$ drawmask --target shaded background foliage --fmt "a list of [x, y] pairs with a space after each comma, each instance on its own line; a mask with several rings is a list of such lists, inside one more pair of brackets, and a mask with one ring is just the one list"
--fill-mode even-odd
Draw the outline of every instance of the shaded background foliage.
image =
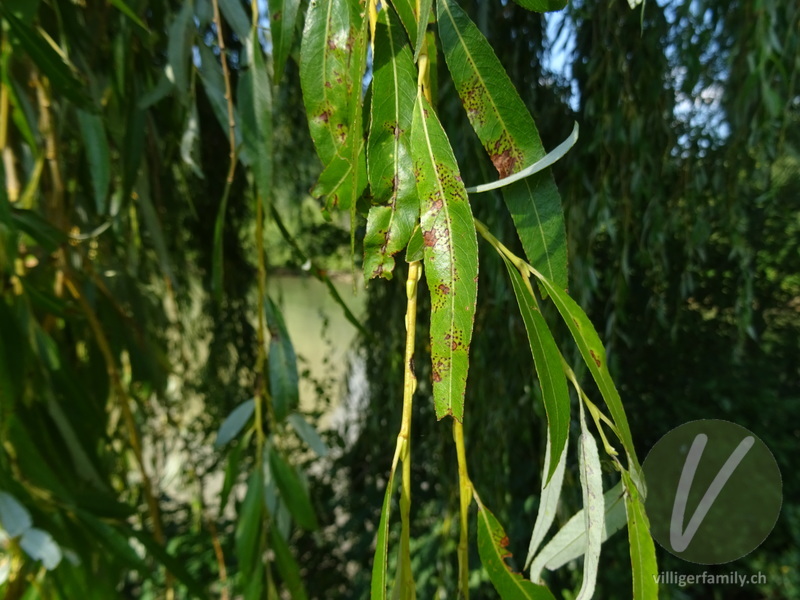
[[[208, 585], [220, 577], [207, 522], [215, 522], [232, 578], [237, 570], [232, 519], [216, 506], [205, 506], [201, 490], [226, 459], [211, 447], [217, 426], [256, 386], [254, 205], [247, 167], [239, 165], [225, 218], [223, 301], [215, 303], [211, 290], [214, 223], [227, 171], [227, 130], [215, 107], [221, 88], [209, 83], [219, 64], [194, 59], [192, 44], [219, 55], [208, 2], [128, 2], [147, 24], [147, 32], [106, 2], [4, 2], [63, 46], [85, 86], [72, 99], [65, 84], [47, 80], [3, 28], [3, 82], [14, 94], [4, 153], [4, 186], [0, 219], [0, 335], [0, 486], [24, 501], [36, 523], [81, 557], [81, 566], [61, 565], [44, 589], [96, 589], [99, 597], [156, 597], [165, 583], [152, 555], [143, 560], [127, 548], [128, 526], [159, 539], [129, 444], [115, 369], [155, 467], [154, 487], [161, 488], [170, 449], [185, 449], [192, 465], [181, 477], [186, 495], [159, 498], [164, 540], [192, 577]], [[617, 1], [575, 0], [562, 17], [543, 17], [507, 2], [461, 2], [488, 38], [532, 112], [548, 149], [564, 137], [574, 119], [582, 126], [579, 144], [553, 168], [568, 216], [570, 292], [587, 311], [604, 339], [641, 456], [670, 428], [696, 418], [725, 418], [752, 429], [773, 450], [784, 475], [784, 509], [774, 532], [756, 553], [714, 571], [659, 554], [661, 568], [684, 572], [765, 572], [767, 585], [663, 588], [664, 598], [800, 598], [798, 482], [790, 467], [800, 436], [800, 295], [799, 42], [800, 8], [777, 0], [648, 3], [642, 14]], [[345, 430], [328, 432], [333, 458], [321, 465], [299, 451], [322, 527], [315, 533], [293, 532], [291, 540], [310, 597], [367, 597], [372, 546], [400, 414], [405, 268], [392, 281], [369, 283], [363, 350], [369, 391]], [[506, 526], [516, 561], [524, 555], [537, 501], [546, 427], [524, 332], [500, 260], [482, 244], [479, 295], [465, 425], [472, 476], [483, 498]], [[428, 363], [419, 360], [414, 422], [413, 560], [420, 598], [445, 597], [456, 578], [457, 478], [450, 428], [434, 420]], [[324, 224], [307, 192], [319, 172], [301, 106], [296, 61], [290, 60], [275, 98], [274, 201], [308, 256], [331, 269], [346, 266], [348, 240], [343, 228]], [[438, 108], [469, 184], [495, 178], [440, 63]], [[604, 547], [597, 597], [624, 597], [631, 587], [625, 535], [617, 534]], [[77, 110], [96, 106], [107, 137], [110, 203], [97, 203], [93, 139]], [[500, 196], [477, 196], [472, 210], [513, 249], [520, 250]], [[270, 267], [296, 267], [305, 261], [270, 224], [266, 244]], [[227, 24], [223, 30], [235, 89], [242, 41]], [[188, 70], [165, 86], [164, 69], [174, 52], [187, 52]], [[578, 568], [551, 575], [552, 589], [577, 589]], [[185, 6], [194, 7], [184, 48], [176, 47], [177, 25]], [[89, 314], [96, 314], [117, 368], [112, 370]], [[64, 237], [108, 223], [108, 230], [81, 243]], [[474, 572], [474, 598], [493, 597], [490, 585]], [[57, 287], [60, 271], [88, 306]], [[426, 322], [418, 328], [418, 357], [427, 351]], [[580, 503], [574, 484], [575, 495], [558, 516], [566, 519]], [[21, 229], [23, 249], [4, 243]], [[78, 442], [65, 441], [66, 426], [74, 428]], [[204, 411], [190, 411], [191, 400], [202, 400]]]

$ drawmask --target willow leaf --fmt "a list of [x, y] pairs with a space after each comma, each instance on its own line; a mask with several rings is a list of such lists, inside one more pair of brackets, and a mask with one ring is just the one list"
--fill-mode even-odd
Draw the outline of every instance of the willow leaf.
[[602, 475], [597, 443], [588, 428], [586, 423], [583, 404], [580, 404], [580, 421], [581, 431], [579, 451], [579, 467], [584, 509], [584, 519], [587, 541], [584, 562], [583, 579], [581, 587], [576, 600], [591, 600], [595, 589], [604, 528], [605, 512], [602, 485]]
[[[534, 121], [488, 42], [460, 7], [451, 0], [438, 0], [438, 28], [447, 65], [470, 122], [502, 179], [514, 174], [546, 156]], [[503, 188], [503, 197], [512, 217], [529, 262], [564, 289], [567, 285], [566, 233], [559, 194], [550, 172], [545, 170]]]
[[281, 422], [297, 407], [299, 400], [298, 374], [296, 354], [290, 338], [281, 312], [271, 299], [267, 298], [265, 310], [270, 336], [268, 360], [269, 360], [269, 383], [274, 415], [277, 422]]
[[[538, 581], [544, 568], [555, 570], [567, 563], [584, 555], [587, 547], [586, 522], [583, 509], [574, 515], [570, 519], [542, 549], [531, 562], [530, 573], [531, 580]], [[602, 537], [602, 542], [624, 527], [626, 523], [622, 484], [621, 482], [605, 492], [603, 497], [604, 509], [604, 521]]]
[[515, 3], [528, 10], [538, 12], [548, 12], [562, 10], [566, 5], [568, 0], [514, 0]]
[[478, 506], [478, 549], [481, 562], [498, 594], [502, 600], [556, 600], [548, 588], [525, 579], [521, 574], [513, 571], [506, 561], [511, 555], [507, 549], [509, 541], [502, 527], [491, 512], [480, 502], [476, 495]]
[[99, 116], [82, 110], [77, 110], [78, 122], [85, 146], [91, 181], [94, 194], [95, 209], [98, 215], [105, 215], [109, 185], [111, 180], [110, 167], [110, 153], [103, 121]]
[[364, 243], [364, 274], [367, 279], [378, 277], [391, 278], [394, 266], [393, 255], [405, 247], [410, 238], [419, 215], [419, 205], [412, 169], [410, 142], [412, 115], [416, 92], [416, 77], [411, 53], [400, 25], [392, 10], [388, 8], [380, 12], [375, 34], [373, 72], [373, 88], [370, 131], [367, 144], [367, 166], [369, 181], [374, 201], [382, 205], [372, 207], [369, 212]]
[[[548, 481], [544, 473], [543, 475], [537, 515], [529, 544], [528, 552], [525, 563], [526, 567], [530, 564], [550, 528], [555, 518], [564, 478], [568, 446], [565, 445], [557, 465], [556, 469]], [[545, 454], [545, 469], [549, 465], [551, 448], [550, 433], [548, 429], [548, 437]]]
[[388, 572], [388, 551], [391, 505], [394, 488], [394, 479], [400, 453], [395, 453], [383, 501], [380, 520], [378, 528], [375, 553], [373, 563], [371, 586], [371, 600], [385, 600], [387, 596]]
[[275, 562], [277, 569], [293, 600], [304, 600], [308, 598], [302, 579], [299, 566], [291, 552], [290, 548], [277, 527], [270, 527], [270, 546], [275, 555]]
[[416, 38], [414, 41], [414, 58], [415, 62], [419, 58], [425, 38], [427, 27], [430, 17], [432, 8], [433, 0], [417, 0], [418, 12], [416, 26]]
[[257, 35], [254, 31], [246, 45], [251, 63], [251, 68], [241, 71], [239, 78], [238, 111], [241, 116], [243, 141], [251, 159], [255, 182], [262, 200], [268, 199], [272, 192], [272, 130], [272, 89], [269, 74]]
[[283, 500], [295, 522], [301, 527], [310, 531], [316, 530], [318, 526], [316, 516], [310, 498], [306, 489], [292, 466], [287, 463], [273, 445], [269, 447], [269, 466]]
[[270, 30], [272, 34], [274, 70], [274, 76], [277, 83], [280, 79], [284, 71], [286, 60], [291, 52], [300, 0], [271, 0], [269, 4], [270, 18]]
[[402, 23], [408, 35], [408, 39], [415, 43], [417, 39], [417, 22], [415, 12], [415, 0], [390, 0], [391, 4], [399, 16]]
[[602, 395], [620, 435], [620, 440], [627, 454], [632, 467], [638, 474], [642, 470], [637, 458], [628, 421], [618, 392], [609, 372], [604, 348], [591, 322], [581, 308], [568, 294], [539, 272], [533, 272], [550, 295], [576, 343], [584, 361], [588, 367]]
[[633, 580], [633, 600], [640, 600], [658, 598], [658, 585], [656, 581], [657, 566], [654, 543], [649, 530], [650, 528], [643, 501], [629, 472], [622, 470], [622, 479], [625, 490], [625, 505], [628, 527]]
[[556, 469], [567, 442], [570, 420], [570, 400], [566, 377], [563, 371], [559, 349], [531, 291], [526, 285], [520, 273], [507, 259], [506, 264], [520, 311], [524, 322], [540, 385], [548, 422], [549, 464], [546, 471], [545, 482], [549, 481]]
[[431, 296], [431, 321], [430, 328], [434, 401], [437, 419], [450, 415], [461, 421], [463, 417], [464, 399], [469, 362], [469, 347], [472, 334], [477, 294], [478, 256], [476, 233], [471, 211], [453, 152], [446, 135], [430, 104], [420, 91], [414, 107], [411, 138], [414, 168], [420, 205], [426, 279]]

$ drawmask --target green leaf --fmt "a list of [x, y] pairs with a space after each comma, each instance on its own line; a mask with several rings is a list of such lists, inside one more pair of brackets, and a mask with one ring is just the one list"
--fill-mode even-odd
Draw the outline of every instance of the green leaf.
[[237, 482], [239, 474], [241, 458], [245, 448], [248, 448], [252, 436], [253, 430], [249, 430], [245, 434], [240, 442], [234, 446], [228, 455], [225, 470], [223, 485], [219, 497], [219, 515], [222, 516], [226, 507], [230, 493]]
[[74, 103], [80, 108], [90, 111], [96, 110], [90, 97], [86, 92], [86, 86], [74, 76], [70, 67], [40, 34], [40, 33], [26, 24], [0, 3], [0, 14], [7, 20], [11, 34], [10, 38], [12, 46], [21, 48], [48, 78], [58, 92]]
[[236, 437], [250, 420], [255, 409], [255, 403], [254, 399], [250, 399], [237, 406], [226, 418], [218, 429], [216, 439], [214, 445], [218, 448], [226, 444]]
[[657, 565], [654, 543], [649, 531], [650, 527], [643, 502], [630, 474], [623, 469], [622, 478], [625, 490], [624, 496], [628, 527], [633, 579], [633, 600], [653, 599], [658, 597], [658, 585], [656, 581]]
[[573, 299], [557, 285], [537, 271], [533, 273], [546, 289], [568, 328], [603, 397], [621, 437], [621, 441], [635, 470], [640, 473], [641, 467], [637, 459], [629, 425], [619, 394], [608, 370], [604, 348], [590, 320]]
[[253, 470], [248, 480], [247, 489], [245, 497], [239, 510], [235, 534], [236, 556], [243, 574], [250, 574], [256, 569], [256, 563], [260, 561], [261, 533], [263, 522], [264, 498], [264, 486], [262, 470], [257, 468]]
[[541, 491], [539, 497], [539, 505], [525, 563], [527, 567], [531, 562], [550, 528], [555, 518], [564, 478], [568, 446], [565, 445], [554, 472], [547, 482], [546, 471], [550, 462], [551, 443], [548, 429], [544, 465], [545, 471], [542, 476]]
[[412, 168], [410, 141], [413, 108], [416, 95], [416, 74], [410, 50], [405, 40], [405, 36], [392, 10], [388, 8], [379, 13], [375, 36], [373, 70], [373, 88], [370, 131], [367, 144], [367, 169], [373, 200], [383, 206], [373, 206], [369, 211], [365, 236], [363, 271], [366, 279], [381, 277], [391, 279], [395, 263], [393, 255], [406, 247], [419, 217], [419, 205]]
[[415, 12], [415, 0], [390, 0], [392, 5], [399, 16], [402, 23], [407, 33], [409, 41], [410, 39], [416, 45], [417, 35], [417, 22]]
[[[488, 42], [459, 6], [451, 0], [438, 0], [438, 27], [446, 62], [471, 124], [502, 178], [518, 172], [546, 155], [534, 121]], [[566, 232], [560, 198], [551, 174], [548, 169], [503, 188], [503, 197], [512, 217], [529, 262], [562, 288], [567, 288]]]
[[276, 83], [280, 81], [284, 70], [286, 61], [292, 49], [299, 5], [299, 0], [272, 0], [269, 2], [270, 30], [272, 35], [274, 75]]
[[78, 121], [85, 146], [94, 196], [95, 208], [98, 215], [105, 215], [107, 211], [107, 200], [110, 181], [110, 152], [102, 119], [98, 116], [78, 109]]
[[531, 11], [542, 12], [548, 12], [562, 10], [566, 5], [568, 0], [514, 0], [515, 3], [524, 8]]
[[304, 587], [298, 564], [293, 556], [289, 547], [281, 534], [276, 527], [270, 527], [270, 534], [271, 548], [275, 554], [275, 563], [279, 574], [291, 596], [292, 600], [303, 600], [308, 597]]
[[299, 399], [297, 361], [295, 352], [280, 310], [268, 297], [265, 306], [267, 324], [270, 332], [269, 361], [269, 383], [275, 417], [278, 422], [282, 422], [290, 412], [297, 407]]
[[351, 249], [355, 249], [356, 203], [367, 184], [362, 119], [362, 81], [366, 64], [367, 23], [360, 3], [355, 0], [320, 0], [310, 4], [307, 14], [300, 59], [300, 74], [304, 100], [312, 139], [325, 168], [318, 183], [312, 190], [313, 197], [327, 196], [326, 212], [336, 208], [350, 211]]
[[314, 427], [299, 413], [292, 413], [287, 417], [287, 421], [292, 427], [303, 442], [320, 457], [326, 457], [329, 451], [328, 447], [322, 439]]
[[248, 155], [252, 160], [253, 173], [260, 197], [265, 201], [271, 197], [273, 185], [273, 163], [272, 140], [273, 132], [272, 117], [273, 111], [271, 82], [257, 34], [255, 32], [247, 44], [248, 55], [252, 57], [251, 68], [241, 72], [239, 78], [238, 111], [242, 119], [242, 129], [243, 139]]
[[431, 320], [430, 329], [434, 402], [438, 420], [449, 414], [461, 422], [464, 410], [464, 398], [469, 362], [469, 349], [473, 327], [477, 294], [478, 254], [475, 226], [466, 193], [450, 143], [432, 107], [420, 91], [414, 107], [411, 138], [414, 167], [421, 212], [421, 228], [423, 237], [425, 274], [431, 297]]
[[44, 248], [48, 253], [52, 253], [67, 241], [67, 237], [62, 231], [55, 227], [37, 213], [31, 210], [19, 209], [12, 208], [11, 213], [11, 219], [15, 227], [29, 236]]
[[598, 567], [605, 525], [605, 509], [602, 486], [602, 473], [598, 449], [596, 441], [588, 429], [585, 418], [583, 404], [580, 403], [580, 418], [581, 432], [579, 448], [579, 463], [586, 537], [587, 542], [584, 557], [583, 581], [576, 600], [591, 600], [595, 590]]
[[494, 587], [502, 600], [556, 600], [551, 592], [545, 587], [527, 580], [519, 573], [513, 571], [506, 561], [511, 555], [507, 549], [509, 541], [502, 527], [491, 512], [487, 509], [475, 495], [478, 506], [478, 550], [481, 561]]
[[[189, 89], [189, 72], [191, 56], [191, 49], [195, 32], [193, 20], [192, 0], [185, 0], [182, 7], [169, 27], [168, 32], [167, 58], [168, 62], [166, 69], [167, 77], [174, 85], [182, 102], [187, 101]], [[205, 48], [205, 44], [200, 44], [199, 49]]]
[[424, 256], [424, 242], [421, 228], [418, 226], [414, 229], [406, 250], [406, 262], [409, 263], [423, 260]]
[[240, 41], [243, 43], [250, 37], [251, 31], [251, 24], [243, 8], [241, 0], [218, 0], [221, 13], [225, 20], [229, 25]]
[[[586, 522], [583, 509], [574, 515], [570, 519], [533, 559], [530, 569], [530, 578], [535, 581], [539, 580], [543, 569], [554, 570], [559, 568], [569, 562], [583, 556], [587, 549]], [[612, 488], [606, 491], [603, 497], [605, 511], [602, 542], [625, 526], [626, 521], [623, 498], [622, 483], [620, 482]]]
[[110, 0], [111, 5], [115, 7], [137, 25], [146, 31], [149, 31], [147, 27], [144, 23], [136, 14], [125, 2], [124, 0]]
[[433, 1], [434, 0], [418, 0], [417, 3], [419, 10], [417, 17], [416, 30], [416, 38], [414, 42], [414, 60], [417, 61], [421, 52], [425, 38], [428, 23], [430, 19]]
[[570, 399], [566, 378], [562, 366], [560, 353], [552, 334], [540, 311], [536, 300], [519, 271], [504, 257], [526, 330], [542, 392], [542, 396], [548, 421], [548, 439], [552, 446], [549, 453], [550, 461], [545, 479], [549, 481], [556, 469], [560, 458], [567, 443], [570, 421]]
[[386, 600], [388, 579], [388, 551], [391, 507], [394, 490], [394, 479], [400, 453], [395, 453], [384, 497], [378, 529], [373, 563], [371, 583], [371, 600]]
[[308, 494], [295, 471], [283, 458], [272, 445], [269, 452], [269, 465], [273, 476], [282, 498], [294, 520], [301, 527], [312, 532], [318, 528], [317, 520]]

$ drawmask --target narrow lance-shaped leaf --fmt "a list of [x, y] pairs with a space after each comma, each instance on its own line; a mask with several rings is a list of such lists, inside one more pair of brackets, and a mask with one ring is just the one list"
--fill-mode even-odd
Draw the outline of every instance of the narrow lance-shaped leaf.
[[270, 545], [272, 550], [275, 554], [275, 563], [279, 574], [290, 593], [292, 600], [304, 600], [308, 597], [304, 587], [299, 567], [287, 543], [279, 531], [277, 527], [270, 527]]
[[82, 110], [78, 110], [78, 121], [85, 145], [89, 170], [94, 197], [95, 209], [98, 215], [105, 215], [107, 211], [106, 201], [110, 182], [110, 154], [103, 121], [100, 117]]
[[545, 12], [557, 11], [562, 9], [567, 5], [567, 0], [514, 0], [516, 4], [530, 11]]
[[300, 0], [271, 0], [269, 4], [270, 18], [270, 30], [272, 35], [274, 74], [275, 79], [278, 83], [282, 76], [287, 58], [290, 54], [293, 42]]
[[374, 46], [371, 124], [367, 147], [367, 170], [373, 198], [381, 206], [373, 206], [369, 211], [364, 242], [364, 274], [367, 279], [378, 277], [391, 278], [394, 267], [393, 255], [405, 247], [411, 236], [419, 215], [419, 204], [412, 170], [413, 166], [410, 147], [412, 116], [416, 93], [416, 77], [411, 53], [400, 25], [392, 10], [388, 7], [379, 13]]
[[295, 471], [283, 458], [272, 445], [269, 452], [269, 465], [282, 498], [293, 518], [300, 527], [310, 531], [318, 528], [317, 520], [308, 494]]
[[375, 553], [373, 563], [371, 585], [371, 600], [386, 600], [388, 579], [388, 552], [391, 504], [394, 488], [395, 474], [400, 454], [396, 452], [393, 461], [388, 482], [385, 492], [377, 535]]
[[622, 478], [625, 490], [624, 496], [628, 527], [633, 580], [633, 600], [643, 600], [657, 598], [658, 592], [658, 585], [656, 581], [657, 566], [654, 543], [649, 530], [650, 528], [643, 501], [629, 473], [623, 469]]
[[[188, 99], [189, 85], [189, 76], [191, 49], [194, 36], [194, 30], [192, 2], [189, 0], [185, 0], [182, 7], [169, 27], [167, 54], [168, 64], [166, 68], [166, 74], [177, 90], [180, 99], [184, 102]], [[201, 50], [206, 44], [200, 44]]]
[[526, 567], [530, 564], [550, 528], [555, 518], [564, 478], [568, 446], [564, 446], [555, 470], [547, 482], [546, 471], [550, 462], [550, 455], [552, 444], [549, 438], [550, 434], [548, 429], [548, 437], [545, 454], [545, 471], [543, 475], [537, 515], [529, 544], [528, 552], [525, 563]]
[[417, 39], [417, 21], [415, 13], [415, 0], [390, 0], [391, 4], [399, 16], [402, 23], [408, 35], [408, 39], [415, 43]]
[[245, 497], [239, 510], [235, 535], [236, 555], [241, 569], [244, 574], [251, 574], [259, 560], [260, 534], [262, 528], [264, 504], [263, 477], [260, 469], [255, 469], [249, 477]]
[[605, 510], [602, 487], [602, 477], [600, 460], [596, 441], [588, 429], [585, 418], [583, 404], [580, 403], [580, 418], [581, 432], [579, 450], [579, 467], [584, 509], [584, 519], [587, 543], [584, 560], [583, 581], [576, 600], [591, 600], [595, 589], [600, 555], [603, 538]]
[[461, 421], [463, 417], [464, 399], [469, 362], [469, 348], [472, 334], [477, 294], [478, 256], [476, 233], [471, 211], [453, 152], [448, 139], [432, 108], [420, 91], [414, 107], [411, 138], [414, 168], [421, 211], [421, 229], [423, 238], [425, 274], [431, 297], [431, 321], [430, 328], [434, 401], [437, 419], [450, 415]]
[[[470, 122], [498, 172], [501, 178], [514, 174], [540, 159], [546, 154], [533, 119], [488, 42], [459, 6], [451, 0], [438, 0], [438, 28], [447, 65]], [[563, 289], [567, 287], [566, 233], [560, 199], [550, 171], [546, 170], [503, 188], [503, 195], [528, 259], [533, 265]]]
[[418, 7], [419, 11], [417, 15], [416, 32], [416, 38], [414, 41], [414, 61], [418, 60], [425, 38], [428, 22], [430, 18], [432, 8], [433, 0], [417, 0], [416, 6]]
[[548, 292], [567, 326], [602, 395], [620, 435], [622, 443], [634, 470], [640, 474], [641, 468], [636, 455], [629, 424], [619, 394], [608, 370], [604, 348], [591, 322], [575, 301], [568, 294], [536, 270], [534, 274]]
[[328, 195], [327, 208], [354, 209], [355, 203], [366, 185], [366, 170], [363, 148], [361, 94], [362, 79], [366, 60], [366, 22], [359, 3], [349, 0], [316, 0], [311, 3], [307, 12], [300, 59], [300, 73], [303, 95], [311, 136], [325, 169], [312, 193], [316, 196]]
[[478, 506], [478, 549], [481, 562], [498, 594], [502, 600], [555, 600], [553, 595], [548, 588], [525, 579], [521, 574], [513, 571], [506, 561], [511, 555], [507, 549], [509, 541], [502, 527], [491, 512], [483, 505], [478, 497], [474, 493]]
[[278, 422], [283, 421], [286, 417], [298, 404], [299, 398], [297, 362], [295, 352], [282, 315], [277, 306], [268, 298], [265, 307], [267, 323], [270, 334], [269, 361], [269, 377], [270, 389], [275, 417]]
[[550, 462], [547, 466], [545, 481], [549, 481], [556, 469], [567, 442], [570, 420], [570, 399], [565, 375], [562, 366], [559, 350], [547, 324], [538, 307], [537, 302], [531, 291], [526, 285], [520, 273], [509, 261], [505, 260], [526, 330], [542, 392], [542, 396], [548, 420], [548, 443], [553, 446], [549, 449]]
[[[569, 520], [533, 559], [530, 569], [530, 578], [534, 581], [540, 580], [543, 569], [554, 570], [559, 568], [565, 564], [584, 555], [587, 547], [586, 523], [583, 509], [570, 518]], [[603, 542], [626, 525], [626, 519], [623, 497], [622, 482], [604, 493], [603, 500], [605, 513], [602, 540]]]

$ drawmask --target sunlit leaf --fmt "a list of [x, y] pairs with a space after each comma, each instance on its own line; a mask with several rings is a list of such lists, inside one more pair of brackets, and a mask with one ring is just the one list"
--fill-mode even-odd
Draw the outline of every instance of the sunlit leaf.
[[554, 472], [548, 482], [545, 474], [550, 463], [550, 453], [552, 445], [549, 439], [550, 434], [548, 429], [548, 438], [546, 447], [544, 464], [545, 472], [542, 477], [541, 491], [539, 497], [539, 505], [525, 563], [527, 567], [531, 562], [555, 519], [557, 509], [561, 494], [566, 464], [568, 445], [565, 445]]
[[579, 306], [566, 292], [540, 273], [536, 272], [536, 276], [548, 292], [567, 326], [607, 405], [621, 438], [622, 443], [632, 463], [632, 467], [639, 473], [642, 469], [637, 459], [629, 425], [619, 394], [608, 370], [605, 350], [590, 320]]
[[418, 93], [414, 108], [411, 137], [414, 169], [420, 203], [425, 273], [431, 297], [431, 321], [430, 330], [434, 400], [437, 419], [450, 415], [461, 422], [464, 410], [464, 399], [469, 361], [469, 351], [476, 305], [478, 268], [476, 231], [466, 193], [450, 143], [434, 111], [422, 93]]
[[525, 579], [520, 573], [514, 572], [506, 561], [511, 555], [507, 548], [509, 540], [500, 524], [489, 510], [478, 499], [478, 549], [482, 565], [486, 571], [495, 589], [502, 600], [555, 600], [551, 592], [545, 587]]
[[433, 4], [433, 0], [418, 0], [416, 5], [418, 10], [416, 28], [416, 38], [414, 42], [414, 61], [418, 59], [422, 49]]
[[545, 481], [549, 481], [556, 469], [567, 442], [570, 420], [570, 399], [565, 375], [562, 367], [560, 353], [552, 334], [540, 311], [536, 300], [519, 271], [509, 262], [505, 260], [519, 308], [524, 322], [538, 377], [542, 391], [542, 396], [548, 421], [548, 440], [552, 446], [549, 450], [550, 462], [548, 466]]
[[416, 95], [416, 74], [410, 50], [397, 18], [390, 8], [380, 12], [375, 35], [373, 67], [373, 88], [379, 91], [372, 95], [371, 124], [367, 147], [367, 168], [373, 201], [382, 205], [372, 207], [369, 212], [364, 243], [364, 258], [363, 269], [365, 278], [383, 277], [390, 280], [394, 267], [393, 255], [405, 247], [409, 240], [419, 215], [419, 205], [413, 173], [410, 146], [412, 113]]
[[629, 473], [623, 470], [622, 479], [625, 490], [624, 496], [628, 527], [633, 580], [633, 600], [647, 600], [658, 597], [658, 585], [656, 580], [657, 566], [654, 543], [650, 533], [649, 521], [645, 512], [644, 503]]
[[390, 2], [399, 16], [402, 23], [407, 33], [409, 41], [410, 39], [416, 45], [417, 35], [417, 22], [415, 14], [415, 0], [390, 0]]
[[[460, 7], [452, 0], [438, 0], [438, 27], [447, 65], [470, 122], [501, 178], [515, 173], [546, 156], [534, 121], [488, 42]], [[512, 216], [518, 234], [530, 263], [563, 289], [567, 287], [566, 233], [559, 194], [548, 169], [502, 189], [503, 197]]]

